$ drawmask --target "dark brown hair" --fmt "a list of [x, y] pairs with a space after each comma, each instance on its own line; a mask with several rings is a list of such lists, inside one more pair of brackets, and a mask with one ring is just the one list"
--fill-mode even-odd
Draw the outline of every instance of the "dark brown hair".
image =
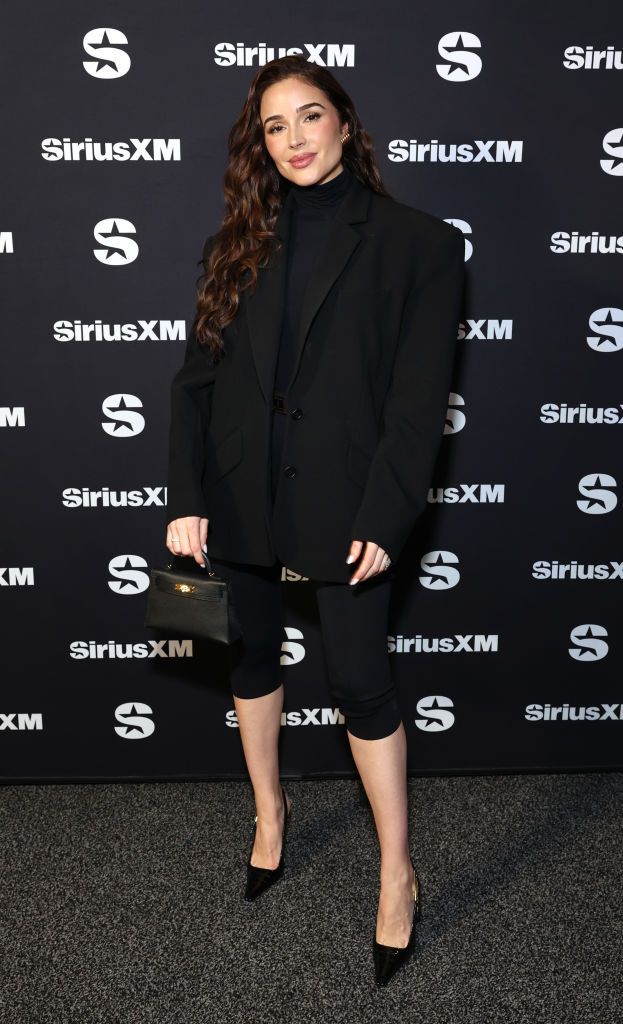
[[199, 343], [208, 346], [215, 362], [223, 355], [224, 347], [220, 331], [236, 317], [242, 289], [255, 285], [259, 268], [266, 266], [272, 253], [280, 244], [274, 225], [289, 186], [284, 183], [266, 147], [260, 113], [261, 100], [265, 90], [274, 83], [290, 77], [298, 77], [321, 89], [338, 112], [340, 123], [348, 123], [349, 137], [344, 144], [342, 162], [359, 180], [380, 195], [388, 195], [375, 160], [372, 140], [361, 124], [351, 99], [328, 69], [312, 63], [297, 54], [268, 61], [254, 76], [242, 112], [230, 130], [228, 141], [229, 163], [223, 179], [224, 187], [225, 214], [197, 283], [197, 308], [192, 328]]

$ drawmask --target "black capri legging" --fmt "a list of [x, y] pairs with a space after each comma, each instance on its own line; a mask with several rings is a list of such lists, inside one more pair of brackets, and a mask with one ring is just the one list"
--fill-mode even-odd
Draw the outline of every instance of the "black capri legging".
[[[309, 580], [315, 590], [320, 619], [325, 659], [331, 690], [351, 734], [362, 739], [380, 739], [393, 733], [402, 721], [387, 650], [388, 612], [395, 569], [391, 568], [355, 585]], [[215, 571], [232, 582], [235, 604], [244, 636], [229, 648], [231, 689], [236, 698], [253, 698], [273, 692], [281, 685], [280, 655], [283, 636], [282, 567], [279, 561], [269, 568], [211, 558]]]

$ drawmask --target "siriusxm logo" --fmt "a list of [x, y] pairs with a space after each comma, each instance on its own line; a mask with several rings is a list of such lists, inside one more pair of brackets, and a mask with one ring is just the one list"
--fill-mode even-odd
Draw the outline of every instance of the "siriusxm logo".
[[612, 561], [607, 563], [580, 563], [573, 559], [570, 563], [561, 563], [555, 561], [538, 561], [533, 563], [532, 577], [537, 580], [591, 580], [595, 579], [602, 580], [623, 580], [623, 562]]
[[497, 653], [499, 646], [499, 634], [473, 634], [465, 635], [457, 634], [445, 637], [426, 637], [420, 634], [410, 638], [400, 634], [396, 636], [388, 635], [387, 652], [400, 654], [441, 653]]
[[623, 236], [603, 235], [596, 231], [586, 234], [575, 231], [569, 232], [560, 230], [551, 234], [550, 249], [554, 254], [583, 254], [587, 253], [594, 254], [600, 254], [623, 253]]
[[462, 484], [452, 487], [433, 487], [429, 488], [427, 499], [432, 504], [478, 503], [504, 503], [505, 484], [479, 484]]
[[0, 586], [34, 586], [34, 567], [30, 566], [24, 567], [0, 567]]
[[616, 307], [602, 307], [592, 312], [589, 318], [590, 329], [595, 333], [586, 337], [587, 344], [593, 351], [604, 353], [617, 352], [623, 350], [623, 309]]
[[570, 634], [570, 639], [574, 646], [567, 649], [571, 658], [579, 662], [592, 662], [600, 660], [606, 657], [609, 651], [609, 645], [607, 641], [608, 633], [604, 627], [598, 624], [591, 623], [575, 626]]
[[77, 660], [93, 659], [116, 660], [162, 658], [188, 658], [193, 656], [193, 643], [191, 639], [165, 639], [158, 641], [153, 640], [135, 643], [115, 641], [111, 640], [103, 642], [92, 640], [74, 641], [70, 643], [69, 648], [70, 658]]
[[127, 51], [120, 47], [127, 47], [129, 41], [123, 31], [110, 27], [88, 30], [83, 39], [83, 46], [86, 53], [95, 59], [83, 62], [83, 68], [92, 77], [104, 80], [118, 79], [128, 73], [131, 66], [131, 60]]
[[429, 590], [442, 590], [449, 589], [457, 585], [460, 579], [460, 573], [458, 567], [459, 558], [452, 551], [434, 550], [423, 555], [420, 562], [420, 566], [425, 574], [418, 577], [422, 586]]
[[126, 554], [115, 556], [111, 559], [108, 566], [109, 572], [116, 579], [107, 581], [109, 588], [115, 593], [121, 596], [133, 596], [147, 590], [150, 581], [149, 568], [145, 559], [141, 556]]
[[523, 156], [523, 140], [477, 140], [461, 143], [443, 143], [436, 139], [426, 141], [395, 139], [388, 143], [388, 159], [392, 162], [437, 163], [521, 163]]
[[482, 59], [478, 53], [472, 52], [481, 47], [481, 42], [478, 36], [468, 31], [451, 31], [440, 38], [438, 45], [438, 53], [446, 61], [436, 65], [436, 71], [441, 78], [452, 83], [461, 83], [475, 79], [480, 73], [482, 69]]
[[181, 159], [179, 138], [151, 138], [143, 139], [131, 138], [127, 141], [95, 141], [90, 137], [75, 142], [68, 137], [59, 138], [52, 137], [41, 140], [41, 155], [44, 160], [51, 162], [111, 162], [144, 161], [148, 162], [159, 161], [177, 161]]
[[450, 392], [449, 397], [449, 404], [446, 413], [446, 417], [443, 432], [444, 435], [457, 433], [463, 429], [466, 423], [466, 418], [464, 412], [455, 406], [464, 406], [465, 402], [462, 396], [454, 392]]
[[304, 55], [309, 62], [326, 67], [351, 67], [355, 65], [355, 44], [331, 43], [304, 43], [299, 46], [272, 46], [262, 43], [248, 45], [242, 42], [220, 42], [214, 46], [214, 63], [220, 67], [242, 67], [261, 66], [276, 58], [296, 54]]
[[616, 49], [613, 45], [609, 45], [604, 48], [596, 48], [591, 45], [586, 46], [570, 45], [564, 51], [562, 64], [565, 69], [572, 70], [623, 70], [623, 52], [620, 48]]
[[446, 731], [454, 725], [455, 715], [450, 709], [454, 707], [453, 702], [450, 698], [440, 695], [421, 697], [417, 702], [416, 709], [420, 717], [413, 720], [417, 728], [428, 733]]
[[555, 423], [564, 424], [605, 424], [610, 425], [623, 423], [623, 402], [616, 406], [605, 407], [589, 406], [584, 402], [577, 406], [570, 406], [566, 403], [549, 403], [542, 404], [540, 412], [540, 421], [547, 424]]
[[484, 318], [479, 320], [466, 318], [465, 322], [459, 324], [458, 335], [458, 340], [466, 340], [501, 341], [510, 340], [513, 335], [513, 320], [509, 319], [501, 320]]
[[[338, 708], [320, 707], [322, 708], [303, 708], [298, 711], [281, 712], [281, 726], [317, 726], [340, 725], [345, 724], [345, 718]], [[231, 728], [238, 728], [239, 726], [235, 710], [229, 710], [225, 716], [225, 724]]]
[[43, 724], [42, 713], [0, 713], [0, 731], [39, 731], [43, 729]]
[[21, 427], [25, 426], [25, 407], [0, 407], [0, 427]]
[[109, 395], [102, 403], [102, 412], [108, 417], [108, 421], [101, 423], [102, 429], [111, 437], [124, 439], [135, 436], [143, 431], [145, 424], [145, 420], [141, 412], [137, 411], [143, 407], [140, 399], [135, 395], [124, 393]]
[[151, 717], [153, 713], [151, 708], [147, 704], [137, 701], [120, 705], [115, 710], [115, 719], [122, 724], [114, 728], [115, 733], [121, 738], [133, 740], [138, 740], [147, 738], [155, 732], [155, 723]]
[[62, 505], [67, 508], [91, 508], [146, 507], [150, 506], [165, 507], [167, 499], [167, 487], [161, 486], [152, 488], [147, 486], [139, 489], [127, 490], [113, 489], [106, 487], [96, 490], [92, 490], [85, 488], [65, 488], [62, 493]]
[[606, 514], [612, 511], [617, 507], [618, 499], [612, 488], [617, 488], [617, 480], [608, 473], [590, 473], [581, 478], [578, 484], [578, 490], [585, 497], [576, 501], [578, 509], [587, 514]]
[[56, 321], [53, 326], [53, 339], [60, 342], [117, 341], [186, 341], [186, 322], [182, 320], [140, 320], [129, 323], [104, 323], [100, 318], [90, 322], [63, 320]]
[[304, 636], [301, 630], [296, 627], [287, 626], [283, 628], [286, 635], [286, 640], [282, 642], [280, 660], [280, 665], [293, 665], [302, 661], [305, 657]]
[[108, 217], [97, 222], [93, 231], [96, 241], [100, 243], [102, 247], [93, 249], [93, 254], [100, 263], [110, 267], [126, 266], [136, 260], [140, 251], [138, 244], [134, 239], [126, 236], [136, 234], [136, 228], [132, 222], [122, 217]]
[[610, 175], [619, 177], [623, 176], [623, 128], [616, 128], [606, 133], [602, 141], [603, 149], [608, 158], [600, 160], [600, 166], [603, 171]]
[[618, 703], [610, 704], [602, 704], [598, 706], [572, 706], [568, 703], [558, 706], [547, 704], [530, 704], [526, 706], [524, 718], [529, 721], [541, 721], [545, 722], [560, 721], [623, 721], [623, 704]]

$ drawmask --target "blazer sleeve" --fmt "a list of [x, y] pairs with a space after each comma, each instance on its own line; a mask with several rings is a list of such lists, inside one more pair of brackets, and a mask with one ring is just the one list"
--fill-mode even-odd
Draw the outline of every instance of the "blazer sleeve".
[[[187, 342], [183, 364], [173, 378], [170, 387], [170, 414], [166, 511], [167, 523], [179, 518], [190, 516], [208, 517], [206, 506], [201, 484], [205, 460], [204, 437], [210, 419], [211, 399], [215, 369], [209, 349], [197, 342], [194, 331], [191, 331]], [[203, 248], [203, 261], [207, 259], [214, 236], [209, 236]]]
[[383, 407], [382, 432], [371, 462], [363, 496], [353, 523], [352, 538], [377, 543], [396, 561], [416, 521], [426, 506], [427, 494], [441, 442], [446, 416], [461, 308], [464, 279], [464, 236], [458, 228], [448, 224], [449, 228], [425, 256], [407, 297], [403, 310], [391, 380]]

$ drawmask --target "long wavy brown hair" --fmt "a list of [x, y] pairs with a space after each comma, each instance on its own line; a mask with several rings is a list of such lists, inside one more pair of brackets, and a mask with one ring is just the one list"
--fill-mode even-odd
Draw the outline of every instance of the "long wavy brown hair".
[[214, 362], [218, 362], [225, 351], [221, 331], [235, 318], [243, 289], [255, 286], [259, 269], [266, 266], [271, 255], [282, 243], [273, 228], [288, 189], [265, 145], [260, 109], [263, 94], [270, 85], [290, 77], [299, 77], [322, 90], [339, 114], [340, 123], [348, 123], [349, 137], [344, 144], [342, 163], [363, 183], [378, 194], [389, 196], [375, 160], [372, 138], [364, 129], [350, 97], [330, 72], [298, 55], [291, 55], [272, 60], [264, 65], [253, 78], [242, 112], [230, 131], [228, 139], [229, 163], [223, 179], [225, 212], [221, 226], [216, 234], [207, 261], [197, 261], [205, 268], [197, 281], [197, 308], [192, 328], [199, 344], [208, 345]]

